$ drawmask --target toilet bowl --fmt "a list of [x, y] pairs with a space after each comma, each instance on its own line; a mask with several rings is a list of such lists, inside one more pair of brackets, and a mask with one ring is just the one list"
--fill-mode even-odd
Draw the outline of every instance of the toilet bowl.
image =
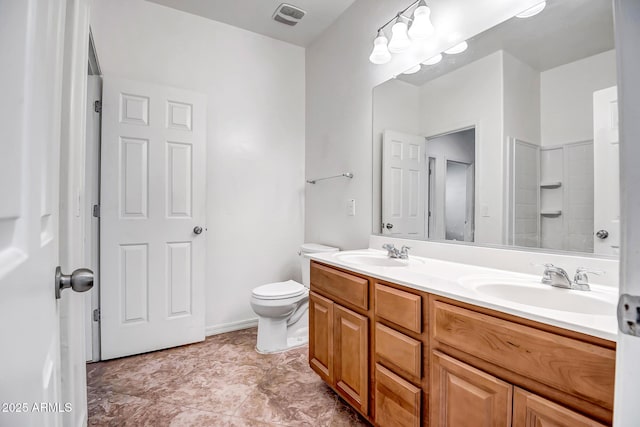
[[310, 277], [310, 259], [306, 256], [312, 253], [335, 252], [340, 249], [312, 243], [306, 243], [301, 246], [299, 254], [302, 272], [303, 284], [291, 280], [262, 285], [253, 289], [250, 302], [252, 308], [258, 317], [258, 333], [256, 349], [259, 353], [272, 353], [286, 350], [306, 344], [308, 340], [308, 308]]

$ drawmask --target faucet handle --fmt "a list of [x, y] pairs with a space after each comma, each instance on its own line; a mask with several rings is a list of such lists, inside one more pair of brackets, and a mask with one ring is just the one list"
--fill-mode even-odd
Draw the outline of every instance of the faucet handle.
[[390, 243], [386, 243], [382, 245], [382, 248], [388, 250], [394, 250], [395, 248], [394, 244]]
[[606, 273], [602, 270], [592, 270], [588, 268], [584, 267], [578, 267], [576, 271], [576, 274], [587, 273], [599, 275]]
[[531, 266], [538, 267], [545, 267], [545, 269], [551, 268], [556, 266], [555, 265], [551, 263], [530, 263]]
[[557, 268], [554, 264], [550, 263], [538, 264], [540, 263], [529, 263], [533, 266], [538, 267], [544, 267], [545, 269], [543, 273], [543, 276], [541, 280], [541, 283], [549, 285], [552, 283], [551, 272], [553, 270]]
[[401, 247], [401, 251], [404, 252], [406, 252], [411, 249], [411, 247], [404, 245]]
[[587, 273], [592, 274], [600, 275], [606, 273], [601, 270], [591, 270], [587, 268], [583, 267], [579, 267], [576, 271], [574, 278], [574, 283], [577, 285], [584, 285], [588, 286], [588, 277]]

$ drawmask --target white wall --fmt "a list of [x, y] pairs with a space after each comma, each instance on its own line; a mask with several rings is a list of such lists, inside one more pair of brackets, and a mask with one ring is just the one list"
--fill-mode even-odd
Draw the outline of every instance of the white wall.
[[207, 223], [206, 322], [209, 332], [228, 324], [256, 317], [248, 304], [251, 289], [260, 284], [292, 278], [300, 280], [297, 250], [303, 239], [304, 199], [305, 77], [304, 49], [240, 29], [141, 0], [93, 0], [92, 27], [102, 70], [106, 76], [114, 75], [199, 91], [207, 95]]
[[523, 141], [538, 145], [540, 144], [540, 73], [527, 64], [514, 57], [509, 53], [503, 50], [504, 120], [504, 132], [505, 138], [511, 137]]
[[[305, 225], [305, 239], [334, 245], [349, 249], [367, 247], [372, 225], [372, 88], [420, 61], [424, 60], [462, 40], [490, 28], [532, 5], [539, 0], [499, 0], [488, 2], [472, 2], [465, 0], [435, 0], [431, 2], [432, 20], [440, 35], [438, 39], [414, 48], [408, 52], [394, 57], [389, 64], [378, 66], [371, 64], [368, 59], [377, 28], [407, 5], [406, 0], [357, 0], [326, 32], [307, 49], [306, 58], [306, 170], [307, 178], [349, 170], [356, 175], [352, 180], [336, 180], [309, 187], [306, 196]], [[355, 217], [347, 216], [346, 203], [349, 198], [356, 198], [358, 209]]]
[[616, 74], [615, 51], [612, 50], [542, 72], [540, 76], [541, 88], [541, 143], [546, 146], [589, 140], [593, 139], [593, 92], [616, 85]]
[[422, 135], [431, 136], [475, 126], [477, 158], [476, 169], [476, 205], [475, 240], [487, 244], [502, 244], [503, 224], [503, 104], [502, 52], [498, 51], [442, 76], [427, 83], [420, 88], [421, 95]]

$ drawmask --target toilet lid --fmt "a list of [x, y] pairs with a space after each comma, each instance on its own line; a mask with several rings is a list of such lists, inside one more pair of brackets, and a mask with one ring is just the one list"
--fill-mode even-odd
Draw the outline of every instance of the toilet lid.
[[252, 291], [253, 296], [260, 299], [277, 299], [293, 297], [301, 295], [305, 293], [306, 289], [304, 286], [299, 283], [292, 280], [289, 281], [272, 283], [260, 286], [256, 288]]

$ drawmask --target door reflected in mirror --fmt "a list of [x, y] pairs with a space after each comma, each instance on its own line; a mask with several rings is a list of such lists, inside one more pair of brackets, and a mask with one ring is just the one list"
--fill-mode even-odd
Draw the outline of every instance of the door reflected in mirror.
[[415, 74], [401, 75], [374, 88], [373, 120], [373, 215], [374, 233], [406, 238], [465, 242], [482, 245], [501, 245], [617, 256], [619, 248], [619, 181], [615, 54], [611, 3], [594, 0], [550, 1], [543, 12], [529, 19], [511, 19], [470, 39], [468, 50], [458, 55], [445, 55], [439, 64], [424, 66]]

